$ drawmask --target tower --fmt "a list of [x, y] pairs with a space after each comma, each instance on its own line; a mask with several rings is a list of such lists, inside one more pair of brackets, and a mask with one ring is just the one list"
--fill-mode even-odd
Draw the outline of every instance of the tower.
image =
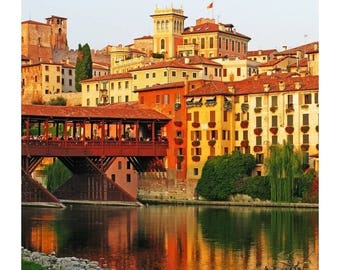
[[159, 9], [156, 7], [154, 14], [150, 16], [153, 18], [153, 53], [160, 53], [164, 54], [165, 58], [171, 58], [176, 57], [176, 50], [177, 45], [182, 44], [182, 33], [184, 29], [184, 21], [187, 17], [183, 15], [183, 10], [171, 8]]
[[56, 16], [51, 16], [50, 18], [46, 18], [46, 24], [47, 24], [51, 26], [51, 48], [54, 49], [68, 50], [67, 37], [67, 18], [60, 17]]

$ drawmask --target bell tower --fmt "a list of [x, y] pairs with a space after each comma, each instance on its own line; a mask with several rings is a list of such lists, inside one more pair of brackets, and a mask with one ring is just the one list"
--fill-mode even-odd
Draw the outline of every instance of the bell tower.
[[164, 58], [171, 58], [176, 57], [177, 51], [177, 45], [182, 44], [182, 33], [184, 29], [184, 20], [188, 17], [184, 16], [183, 9], [166, 8], [164, 9], [160, 9], [156, 8], [153, 15], [150, 16], [153, 18], [153, 53], [159, 53], [164, 54]]
[[51, 16], [50, 18], [46, 18], [46, 24], [50, 25], [51, 27], [51, 48], [53, 49], [68, 50], [67, 37], [67, 18], [60, 17], [56, 16]]

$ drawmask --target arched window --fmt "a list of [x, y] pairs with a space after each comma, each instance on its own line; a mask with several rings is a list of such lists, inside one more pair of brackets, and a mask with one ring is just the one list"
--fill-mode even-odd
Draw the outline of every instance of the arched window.
[[164, 50], [165, 48], [165, 40], [163, 39], [161, 39], [161, 50]]
[[157, 30], [161, 29], [160, 28], [160, 21], [157, 21]]
[[174, 31], [176, 31], [176, 22], [178, 21], [174, 21]]
[[165, 28], [167, 31], [168, 29], [169, 21], [167, 20], [166, 19]]
[[164, 27], [164, 21], [162, 21], [161, 24], [161, 28], [163, 31]]

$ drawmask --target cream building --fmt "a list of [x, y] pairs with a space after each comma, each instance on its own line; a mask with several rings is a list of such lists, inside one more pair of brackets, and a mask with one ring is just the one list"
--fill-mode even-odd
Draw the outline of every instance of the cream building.
[[120, 74], [112, 74], [93, 78], [84, 80], [81, 81], [82, 97], [82, 106], [95, 106], [126, 102], [135, 101], [139, 100], [137, 94], [132, 91], [132, 75], [129, 73], [122, 73]]
[[271, 60], [275, 59], [275, 53], [279, 52], [275, 49], [269, 49], [267, 50], [262, 50], [248, 51], [247, 54], [247, 59], [261, 63], [265, 63]]
[[253, 75], [258, 73], [258, 69], [259, 63], [251, 60], [246, 59], [232, 58], [225, 58], [221, 57], [223, 58], [219, 58], [213, 59], [213, 60], [221, 65], [222, 65], [222, 71], [221, 75], [222, 81], [226, 82], [231, 81], [238, 81], [243, 80]]

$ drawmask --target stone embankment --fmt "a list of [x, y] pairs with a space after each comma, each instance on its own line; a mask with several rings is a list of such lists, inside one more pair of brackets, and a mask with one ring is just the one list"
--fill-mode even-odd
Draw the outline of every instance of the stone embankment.
[[55, 252], [48, 254], [33, 251], [33, 252], [26, 249], [22, 247], [22, 259], [28, 261], [36, 263], [48, 269], [53, 270], [109, 270], [111, 269], [104, 265], [103, 268], [100, 267], [98, 262], [80, 258], [72, 257], [68, 257], [60, 258], [56, 257]]

